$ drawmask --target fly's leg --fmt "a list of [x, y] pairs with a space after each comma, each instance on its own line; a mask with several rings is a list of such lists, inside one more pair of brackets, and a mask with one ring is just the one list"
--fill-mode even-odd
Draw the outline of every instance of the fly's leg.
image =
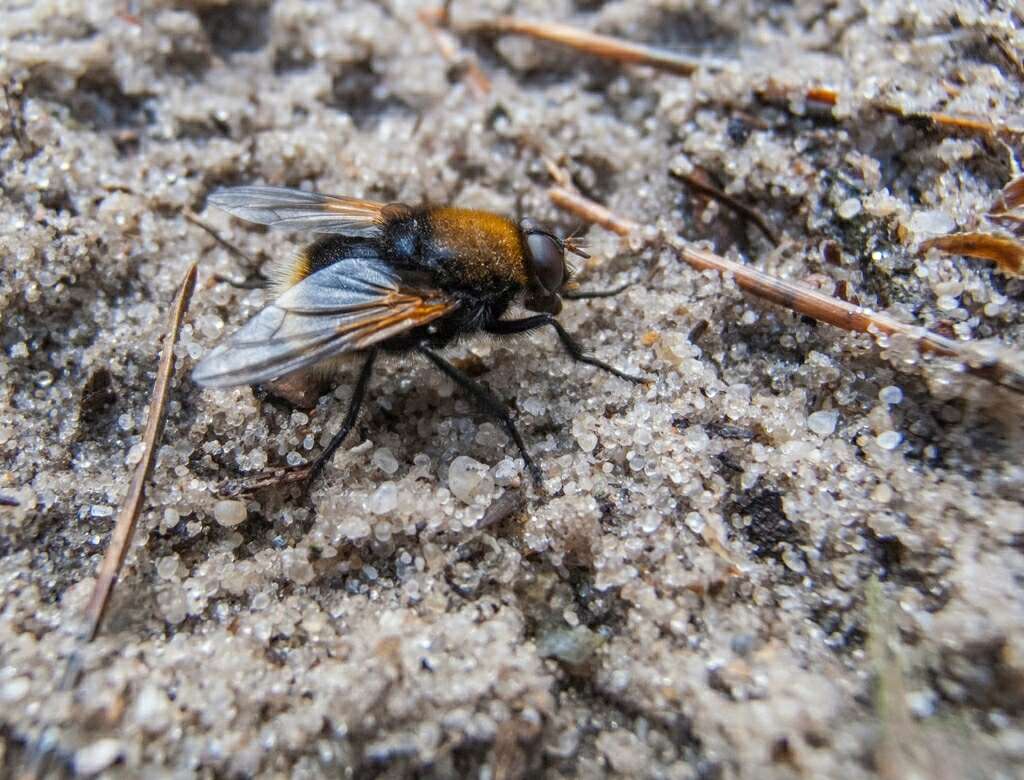
[[496, 335], [512, 335], [526, 332], [546, 326], [554, 328], [564, 349], [569, 353], [573, 360], [597, 367], [620, 378], [634, 383], [645, 384], [649, 382], [648, 378], [625, 373], [602, 361], [585, 353], [582, 347], [551, 314], [543, 314], [515, 320], [498, 320], [485, 327], [486, 332]]
[[296, 467], [272, 469], [252, 477], [229, 481], [220, 487], [219, 494], [226, 496], [234, 496], [255, 491], [263, 488], [298, 483], [308, 483], [316, 477], [348, 436], [357, 421], [369, 383], [377, 351], [372, 349], [367, 355], [357, 379], [345, 418], [341, 426], [324, 449], [313, 461]]
[[540, 470], [530, 457], [524, 442], [515, 425], [508, 408], [487, 389], [433, 351], [421, 345], [417, 350], [459, 386], [472, 395], [480, 407], [500, 421], [517, 446], [536, 486], [540, 488], [542, 484], [542, 476]]

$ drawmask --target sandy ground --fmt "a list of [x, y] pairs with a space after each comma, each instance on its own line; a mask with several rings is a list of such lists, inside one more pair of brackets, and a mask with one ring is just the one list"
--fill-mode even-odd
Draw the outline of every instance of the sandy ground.
[[[516, 12], [669, 47], [722, 65], [685, 77], [601, 63], [524, 39], [466, 34], [449, 63], [408, 2], [165, 2], [5, 1], [0, 9], [0, 75], [9, 88], [0, 110], [0, 491], [21, 504], [0, 510], [0, 761], [9, 776], [23, 764], [26, 744], [46, 726], [56, 740], [56, 771], [150, 777], [597, 776], [712, 778], [1015, 777], [1024, 761], [1024, 531], [1021, 398], [906, 348], [801, 319], [682, 264], [670, 242], [706, 240], [721, 253], [956, 337], [1022, 347], [1024, 286], [980, 261], [916, 252], [922, 238], [986, 225], [982, 217], [1014, 172], [1024, 127], [1023, 21], [1011, 3], [682, 1], [514, 3]], [[452, 203], [529, 216], [566, 234], [580, 223], [548, 202], [546, 158], [558, 163], [582, 192], [630, 219], [656, 226], [662, 239], [630, 246], [597, 227], [586, 233], [595, 259], [580, 270], [584, 287], [652, 277], [615, 299], [567, 304], [560, 320], [601, 358], [657, 378], [646, 390], [567, 361], [549, 335], [460, 344], [450, 355], [514, 405], [521, 429], [545, 473], [545, 496], [531, 489], [507, 437], [422, 360], [392, 360], [380, 369], [358, 430], [308, 495], [281, 489], [218, 508], [216, 486], [227, 477], [308, 458], [342, 420], [350, 375], [310, 413], [259, 400], [249, 388], [201, 392], [187, 377], [197, 358], [260, 308], [266, 293], [230, 285], [291, 254], [304, 238], [246, 226], [204, 206], [213, 187], [264, 182], [394, 201]], [[136, 542], [103, 634], [86, 652], [85, 675], [76, 692], [55, 692], [80, 613], [135, 462], [171, 298], [188, 262], [202, 269], [182, 342], [165, 435]], [[718, 203], [688, 191], [676, 175], [697, 171], [761, 213], [785, 238], [780, 247]], [[959, 133], [878, 110], [881, 101], [904, 110], [982, 116], [1002, 134]], [[252, 258], [242, 261], [183, 216], [191, 208]], [[455, 2], [454, 18], [509, 12], [514, 4]], [[834, 108], [807, 104], [804, 91], [821, 83], [839, 91]], [[463, 78], [471, 56], [493, 82], [483, 97]], [[487, 507], [520, 494], [523, 507], [493, 522]]]

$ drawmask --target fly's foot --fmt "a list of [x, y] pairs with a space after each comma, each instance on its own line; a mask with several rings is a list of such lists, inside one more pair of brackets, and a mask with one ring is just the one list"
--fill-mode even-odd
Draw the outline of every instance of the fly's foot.
[[621, 378], [635, 384], [640, 384], [648, 387], [655, 382], [654, 378], [640, 375], [629, 374], [624, 372], [617, 372], [617, 375]]
[[652, 385], [655, 381], [654, 377], [649, 377], [641, 375], [627, 373], [607, 364], [595, 360], [590, 363], [596, 366], [619, 378], [632, 383], [648, 386]]

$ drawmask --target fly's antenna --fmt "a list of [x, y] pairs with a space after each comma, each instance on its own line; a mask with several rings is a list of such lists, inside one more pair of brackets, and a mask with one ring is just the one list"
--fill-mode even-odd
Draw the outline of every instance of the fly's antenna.
[[586, 244], [585, 239], [577, 235], [584, 229], [581, 223], [568, 237], [562, 240], [562, 244], [564, 249], [569, 252], [585, 259], [589, 259], [590, 255], [583, 248]]

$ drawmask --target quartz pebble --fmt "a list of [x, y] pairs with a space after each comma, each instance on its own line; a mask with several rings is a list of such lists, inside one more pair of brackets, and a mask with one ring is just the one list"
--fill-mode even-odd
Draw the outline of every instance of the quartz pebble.
[[836, 411], [829, 410], [814, 412], [807, 417], [807, 426], [809, 430], [821, 436], [829, 436], [834, 432], [838, 419], [838, 414]]
[[584, 431], [576, 436], [576, 440], [581, 450], [588, 453], [593, 452], [597, 445], [598, 441], [597, 437], [592, 431]]
[[837, 214], [841, 219], [848, 220], [852, 219], [858, 215], [862, 209], [861, 201], [857, 198], [849, 198], [841, 203], [837, 210]]
[[120, 740], [109, 738], [99, 740], [76, 751], [74, 759], [74, 767], [77, 774], [84, 776], [90, 776], [95, 775], [110, 767], [120, 756], [122, 751], [122, 744]]
[[0, 701], [7, 703], [15, 703], [21, 700], [29, 691], [31, 686], [28, 678], [20, 675], [0, 684]]
[[473, 503], [478, 494], [485, 485], [485, 479], [488, 469], [486, 465], [466, 456], [458, 456], [452, 462], [449, 468], [448, 485], [452, 493], [461, 501], [468, 504]]
[[903, 400], [903, 394], [902, 389], [896, 386], [890, 385], [881, 389], [879, 393], [879, 400], [888, 405], [893, 406], [897, 405]]
[[893, 450], [899, 445], [902, 440], [902, 434], [896, 431], [889, 430], [881, 433], [876, 437], [876, 441], [881, 448], [887, 450]]
[[369, 508], [372, 513], [379, 515], [387, 514], [394, 511], [398, 505], [398, 490], [396, 485], [391, 482], [387, 482], [380, 485], [371, 496], [369, 504]]
[[171, 710], [171, 703], [164, 691], [153, 685], [146, 685], [135, 700], [135, 716], [144, 729], [152, 733], [158, 733], [164, 730], [170, 724]]
[[244, 502], [233, 500], [220, 500], [214, 506], [214, 517], [217, 523], [225, 527], [234, 527], [239, 525], [245, 521], [247, 517], [247, 510]]
[[171, 555], [160, 559], [157, 564], [157, 574], [163, 579], [173, 579], [176, 575], [178, 569], [179, 563], [177, 555]]
[[945, 212], [936, 210], [916, 211], [911, 218], [910, 225], [912, 231], [922, 237], [945, 234], [955, 229], [957, 223]]
[[392, 477], [399, 469], [399, 463], [389, 448], [380, 448], [375, 450], [371, 460], [373, 464], [385, 474]]

